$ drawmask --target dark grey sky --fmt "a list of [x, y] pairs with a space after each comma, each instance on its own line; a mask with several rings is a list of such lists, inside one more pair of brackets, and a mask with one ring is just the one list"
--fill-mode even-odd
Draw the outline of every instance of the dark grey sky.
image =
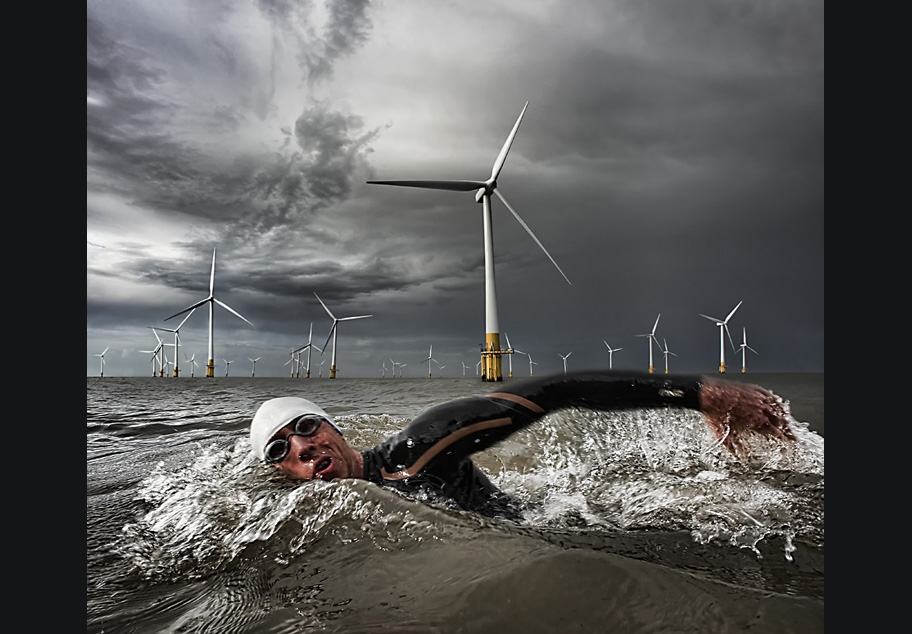
[[[249, 375], [255, 357], [257, 376], [287, 376], [290, 349], [306, 345], [311, 322], [314, 343], [323, 346], [332, 324], [314, 293], [338, 316], [374, 315], [339, 325], [337, 364], [340, 377], [379, 376], [392, 359], [408, 364], [404, 376], [426, 376], [430, 345], [446, 376], [474, 375], [485, 333], [482, 209], [470, 194], [367, 185], [367, 179], [485, 179], [526, 100], [530, 103], [498, 181], [500, 190], [569, 277], [570, 286], [497, 198], [492, 205], [500, 329], [515, 347], [531, 353], [537, 374], [569, 369], [607, 367], [611, 344], [614, 368], [648, 368], [647, 333], [661, 312], [656, 335], [668, 342], [670, 371], [714, 373], [719, 365], [719, 330], [699, 313], [721, 318], [743, 301], [728, 325], [736, 347], [747, 329], [747, 371], [824, 371], [824, 2], [592, 0], [578, 3], [513, 1], [303, 3], [275, 1], [169, 2], [87, 1], [87, 376], [97, 375], [105, 348], [106, 376], [149, 375], [155, 338], [150, 326], [173, 328], [181, 321], [163, 319], [207, 296], [213, 248], [216, 252], [215, 296], [253, 323], [252, 327], [220, 307], [215, 307], [215, 375]], [[207, 352], [207, 311], [199, 308], [183, 325], [181, 365], [195, 352], [200, 377]], [[741, 359], [726, 341], [728, 371], [740, 371]], [[529, 374], [528, 357], [515, 355], [513, 376]], [[654, 365], [664, 372], [663, 355], [654, 349]]]

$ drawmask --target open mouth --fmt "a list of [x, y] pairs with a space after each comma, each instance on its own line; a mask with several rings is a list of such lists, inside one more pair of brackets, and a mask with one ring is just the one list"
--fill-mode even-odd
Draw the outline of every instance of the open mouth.
[[326, 473], [332, 466], [332, 459], [329, 457], [323, 457], [318, 460], [315, 465], [315, 473], [317, 477], [323, 478]]

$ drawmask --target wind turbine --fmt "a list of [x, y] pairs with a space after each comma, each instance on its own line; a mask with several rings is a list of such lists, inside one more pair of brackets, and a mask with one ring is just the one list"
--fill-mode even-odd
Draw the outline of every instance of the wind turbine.
[[252, 363], [252, 370], [251, 377], [255, 377], [255, 366], [256, 362], [262, 358], [262, 357], [255, 358], [257, 359], [248, 358]]
[[336, 354], [337, 326], [339, 322], [372, 317], [372, 315], [365, 315], [340, 318], [336, 318], [329, 310], [316, 293], [314, 293], [318, 300], [324, 308], [327, 313], [333, 320], [333, 324], [326, 342], [321, 352], [321, 356], [329, 342], [329, 339], [332, 338], [333, 344], [331, 364], [329, 378], [332, 379], [336, 378]]
[[382, 362], [381, 371], [381, 377], [384, 378], [387, 370], [385, 363], [385, 361]]
[[465, 361], [461, 361], [463, 369], [463, 376], [466, 376], [466, 371], [468, 366], [463, 362]]
[[429, 349], [429, 355], [426, 359], [421, 361], [427, 361], [428, 365], [428, 378], [432, 378], [431, 367], [431, 362], [437, 363], [439, 366], [439, 362], [432, 357], [432, 344]]
[[209, 293], [208, 297], [173, 315], [165, 319], [165, 322], [177, 316], [186, 312], [191, 311], [198, 307], [208, 303], [209, 307], [208, 346], [208, 361], [206, 367], [206, 377], [214, 377], [214, 355], [213, 334], [214, 312], [214, 305], [217, 304], [249, 324], [253, 326], [251, 322], [214, 296], [214, 279], [215, 271], [216, 249], [213, 247], [213, 252], [210, 277]]
[[609, 352], [609, 369], [613, 369], [613, 353], [617, 351], [622, 350], [622, 348], [613, 349], [604, 339], [603, 342], [606, 346]]
[[158, 344], [155, 349], [158, 353], [159, 373], [160, 377], [164, 375], [164, 367], [165, 363], [164, 352], [164, 348], [165, 344], [159, 336], [155, 327], [150, 327], [158, 342]]
[[529, 359], [530, 374], [529, 375], [530, 377], [533, 376], [533, 365], [538, 365], [538, 363], [533, 361], [530, 353], [525, 353]]
[[155, 363], [158, 361], [158, 357], [159, 351], [161, 344], [152, 350], [141, 350], [138, 352], [150, 354], [152, 355], [150, 361], [152, 365], [152, 375], [154, 378], [157, 374]]
[[719, 373], [725, 373], [725, 359], [724, 336], [727, 333], [734, 352], [735, 348], [727, 325], [733, 315], [743, 302], [743, 300], [736, 305], [724, 320], [720, 320], [701, 313], [700, 316], [715, 322], [716, 326], [719, 327], [720, 337], [720, 358]]
[[192, 364], [191, 365], [191, 378], [195, 376], [195, 368], [198, 364], [195, 360], [195, 351], [192, 356], [187, 359], [188, 363]]
[[105, 358], [104, 356], [110, 347], [108, 345], [102, 353], [93, 355], [100, 358], [100, 378], [103, 378], [104, 374]]
[[367, 181], [368, 184], [390, 185], [450, 191], [475, 191], [475, 201], [483, 204], [484, 259], [485, 263], [485, 346], [482, 355], [483, 368], [482, 377], [484, 381], [502, 381], [501, 355], [496, 294], [494, 264], [492, 215], [491, 210], [491, 194], [496, 195], [546, 255], [570, 285], [570, 281], [529, 227], [507, 201], [498, 189], [497, 180], [528, 105], [527, 101], [493, 164], [490, 177], [484, 181], [462, 180], [419, 180]]
[[319, 374], [319, 378], [323, 378], [322, 377], [323, 366], [325, 362], [325, 359], [321, 359]]
[[674, 353], [670, 351], [667, 345], [667, 341], [663, 338], [664, 347], [663, 350], [665, 365], [665, 374], [669, 373], [668, 359], [668, 355], [679, 356]]
[[292, 349], [290, 352], [290, 358], [282, 367], [291, 365], [290, 372], [290, 379], [295, 377], [297, 362], [297, 357], [296, 350]]
[[653, 343], [661, 348], [655, 338], [655, 333], [661, 314], [659, 313], [651, 333], [637, 335], [635, 336], [644, 337], [648, 337], [649, 341], [649, 367], [648, 371], [650, 375], [654, 372], [653, 355]]
[[229, 376], [229, 365], [234, 361], [232, 360], [224, 360], [224, 362], [226, 366], [226, 371], [225, 375], [226, 377]]
[[[317, 347], [312, 344], [312, 337], [313, 323], [311, 322], [310, 326], [308, 342], [306, 345], [296, 350], [299, 353], [306, 349], [307, 351], [307, 359], [305, 369], [305, 378], [310, 378], [311, 351], [313, 347]], [[321, 354], [324, 352], [320, 349]]]
[[742, 355], [742, 373], [746, 373], [746, 350], [750, 350], [756, 354], [759, 354], [752, 348], [747, 344], [746, 332], [746, 328], [743, 328], [743, 340], [739, 347], [740, 347]]
[[480, 359], [479, 362], [476, 363], [476, 376], [478, 376], [480, 367], [482, 362]]
[[506, 332], [504, 332], [507, 344], [507, 350], [505, 351], [508, 355], [509, 377], [512, 378], [513, 376], [512, 359], [512, 355], [514, 350], [509, 340], [509, 338]]
[[571, 350], [566, 356], [558, 354], [563, 360], [564, 372], [565, 376], [567, 373], [567, 361], [568, 357], [572, 354]]
[[158, 329], [168, 332], [174, 333], [174, 355], [175, 360], [173, 364], [173, 377], [179, 377], [179, 354], [180, 338], [179, 333], [180, 329], [193, 313], [195, 309], [190, 311], [177, 327], [173, 329], [158, 327]]

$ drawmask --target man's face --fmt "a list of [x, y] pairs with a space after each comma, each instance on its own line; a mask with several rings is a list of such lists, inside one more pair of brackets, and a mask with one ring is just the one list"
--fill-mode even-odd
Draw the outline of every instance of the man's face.
[[282, 461], [274, 465], [296, 479], [311, 480], [318, 478], [327, 481], [339, 478], [355, 478], [362, 477], [363, 467], [360, 460], [360, 454], [349, 447], [345, 439], [328, 424], [322, 423], [312, 435], [306, 437], [292, 433], [295, 426], [293, 422], [278, 431], [270, 440], [286, 438], [290, 444], [289, 451]]

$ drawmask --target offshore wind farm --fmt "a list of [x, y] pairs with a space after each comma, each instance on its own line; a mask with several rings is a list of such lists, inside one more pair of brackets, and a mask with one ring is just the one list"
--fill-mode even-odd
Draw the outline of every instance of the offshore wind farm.
[[[823, 6], [763, 8], [747, 17], [716, 1], [679, 15], [676, 7], [584, 2], [559, 15], [539, 5], [478, 4], [506, 21], [471, 20], [472, 7], [353, 5], [344, 13], [307, 5], [282, 25], [266, 9], [225, 7], [222, 20], [207, 20], [203, 39], [186, 22], [131, 2], [117, 13], [94, 1], [87, 6], [87, 377], [255, 378], [438, 378], [441, 364], [451, 376], [487, 381], [563, 371], [565, 353], [573, 369], [602, 368], [666, 371], [708, 373], [822, 372], [824, 364], [823, 273]], [[750, 330], [750, 348], [738, 346], [737, 330]]]

